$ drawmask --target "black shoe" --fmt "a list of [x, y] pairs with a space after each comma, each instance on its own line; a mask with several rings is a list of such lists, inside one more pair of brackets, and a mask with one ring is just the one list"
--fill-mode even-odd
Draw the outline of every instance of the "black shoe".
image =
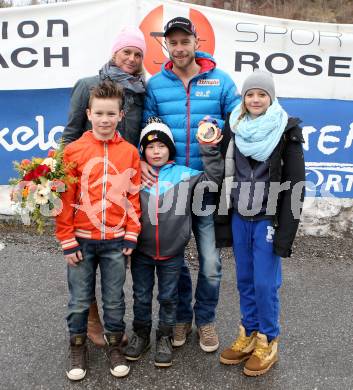
[[150, 347], [150, 336], [148, 335], [140, 335], [135, 332], [134, 332], [125, 350], [125, 356], [127, 360], [134, 361], [139, 360], [144, 352], [146, 352]]
[[86, 334], [77, 334], [79, 335], [74, 335], [70, 337], [69, 353], [66, 372], [68, 378], [73, 381], [81, 380], [85, 377], [87, 370], [87, 357]]
[[118, 377], [123, 377], [129, 374], [130, 368], [123, 354], [121, 345], [124, 332], [116, 332], [114, 333], [106, 333], [104, 336], [107, 343], [107, 353], [110, 363], [110, 371], [113, 376]]
[[172, 364], [172, 350], [171, 335], [166, 336], [166, 335], [161, 334], [157, 329], [156, 336], [156, 345], [155, 362], [155, 366], [160, 367], [170, 367]]

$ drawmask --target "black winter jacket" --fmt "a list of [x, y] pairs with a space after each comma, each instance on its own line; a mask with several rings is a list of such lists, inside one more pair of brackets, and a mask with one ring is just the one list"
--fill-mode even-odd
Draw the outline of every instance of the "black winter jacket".
[[[289, 180], [290, 184], [289, 189], [281, 192], [278, 200], [275, 214], [271, 217], [273, 225], [275, 229], [274, 242], [274, 250], [276, 254], [282, 257], [290, 257], [292, 250], [292, 245], [298, 228], [301, 210], [301, 206], [304, 199], [305, 167], [303, 150], [302, 145], [304, 141], [302, 134], [302, 130], [299, 126], [300, 120], [297, 118], [289, 118], [285, 131], [278, 144], [269, 158], [270, 172], [270, 182], [276, 182], [283, 183]], [[220, 198], [219, 209], [215, 216], [216, 242], [217, 247], [232, 246], [231, 221], [232, 210], [229, 210], [228, 215], [224, 215], [225, 197], [225, 190], [223, 190]], [[221, 151], [224, 157], [232, 139], [232, 135], [229, 125], [229, 115], [225, 124], [223, 144], [221, 146]], [[300, 199], [300, 207], [294, 207], [292, 211], [292, 197], [293, 190], [300, 192], [297, 194], [293, 194], [294, 198]], [[225, 174], [227, 178], [227, 160], [226, 162]]]
[[[77, 81], [72, 90], [71, 97], [68, 121], [63, 133], [63, 139], [66, 145], [67, 144], [80, 138], [83, 133], [84, 132], [92, 128], [91, 124], [86, 115], [91, 88], [99, 84], [100, 80], [99, 74], [91, 77], [83, 78]], [[138, 145], [139, 139], [144, 97], [144, 93], [136, 93], [131, 90], [124, 88], [124, 116], [121, 122], [118, 123], [117, 129], [126, 141], [136, 146]]]

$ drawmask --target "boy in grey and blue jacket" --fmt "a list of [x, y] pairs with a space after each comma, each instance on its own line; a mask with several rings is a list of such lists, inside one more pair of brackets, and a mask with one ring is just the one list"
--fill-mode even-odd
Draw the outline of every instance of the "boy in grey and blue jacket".
[[222, 137], [220, 136], [212, 143], [206, 144], [199, 144], [205, 170], [204, 172], [180, 165], [176, 165], [173, 160], [175, 156], [175, 143], [170, 129], [157, 118], [152, 118], [147, 126], [142, 130], [140, 138], [140, 151], [142, 156], [158, 173], [157, 180], [151, 188], [144, 187], [140, 193], [140, 198], [142, 213], [141, 222], [142, 230], [138, 240], [137, 248], [132, 256], [131, 269], [133, 281], [134, 301], [134, 316], [133, 327], [134, 333], [125, 352], [126, 358], [130, 360], [138, 360], [142, 354], [150, 345], [150, 335], [152, 324], [152, 300], [155, 270], [158, 277], [159, 322], [156, 334], [157, 343], [156, 347], [155, 366], [166, 367], [172, 365], [172, 350], [171, 339], [176, 320], [176, 314], [178, 298], [178, 284], [180, 273], [184, 260], [184, 251], [191, 235], [191, 213], [213, 213], [212, 209], [201, 210], [202, 200], [204, 189], [208, 187], [215, 192], [222, 180], [224, 169], [224, 163], [219, 150], [218, 144]]

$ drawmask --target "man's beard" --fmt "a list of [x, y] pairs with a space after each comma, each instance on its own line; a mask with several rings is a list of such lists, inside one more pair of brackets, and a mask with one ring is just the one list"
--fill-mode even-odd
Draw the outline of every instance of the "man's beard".
[[171, 55], [170, 54], [170, 58], [173, 63], [173, 65], [180, 69], [184, 70], [185, 69], [189, 67], [195, 60], [195, 54], [191, 55], [191, 54], [186, 57], [185, 57], [181, 60], [183, 64], [184, 65], [180, 66], [179, 67], [178, 62], [181, 61], [176, 58], [176, 59]]

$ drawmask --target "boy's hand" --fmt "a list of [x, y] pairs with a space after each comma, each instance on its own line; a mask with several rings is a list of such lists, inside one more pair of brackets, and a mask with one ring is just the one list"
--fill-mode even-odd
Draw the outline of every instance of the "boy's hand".
[[76, 252], [68, 255], [64, 255], [65, 260], [69, 266], [76, 267], [79, 262], [83, 260], [82, 252], [79, 250]]
[[132, 254], [133, 250], [132, 248], [123, 248], [122, 251], [125, 256], [130, 256]]
[[156, 181], [156, 178], [158, 175], [154, 169], [146, 162], [142, 160], [140, 161], [141, 171], [141, 175], [142, 183], [143, 187], [151, 188]]

